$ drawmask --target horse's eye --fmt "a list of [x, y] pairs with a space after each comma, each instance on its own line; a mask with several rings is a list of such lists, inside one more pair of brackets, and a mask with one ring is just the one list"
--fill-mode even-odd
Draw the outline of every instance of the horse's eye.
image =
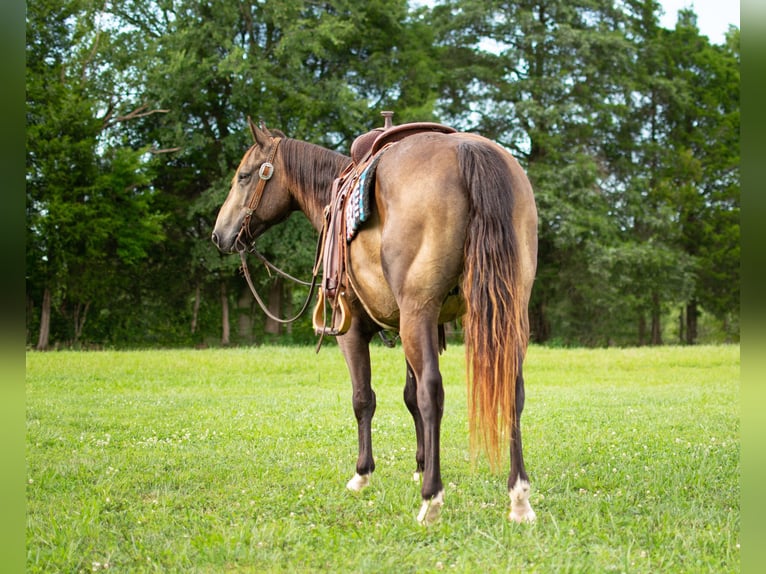
[[245, 182], [250, 179], [251, 175], [251, 172], [243, 172], [238, 174], [238, 181], [241, 182]]

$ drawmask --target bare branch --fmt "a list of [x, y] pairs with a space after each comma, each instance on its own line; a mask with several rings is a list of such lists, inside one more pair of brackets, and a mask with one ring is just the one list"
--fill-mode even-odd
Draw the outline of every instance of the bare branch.
[[102, 129], [105, 129], [113, 126], [119, 123], [143, 117], [146, 117], [158, 113], [168, 113], [170, 109], [163, 109], [147, 110], [149, 104], [143, 104], [129, 113], [122, 116], [118, 116], [111, 120], [109, 116], [105, 117]]
[[104, 129], [108, 124], [114, 112], [115, 106], [114, 102], [110, 102], [107, 110], [104, 115], [102, 119], [102, 129]]
[[95, 58], [99, 45], [101, 31], [97, 29], [96, 33], [91, 51], [83, 64], [81, 72], [81, 80], [83, 81], [87, 80], [88, 70], [91, 64]]
[[173, 148], [168, 148], [158, 149], [154, 148], [149, 150], [149, 153], [157, 155], [158, 154], [167, 153], [171, 153], [179, 151], [183, 148], [179, 147], [175, 147]]

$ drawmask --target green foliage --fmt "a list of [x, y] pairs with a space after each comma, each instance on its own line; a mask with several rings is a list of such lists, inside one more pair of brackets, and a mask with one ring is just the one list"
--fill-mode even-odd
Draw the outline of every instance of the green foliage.
[[273, 347], [252, 349], [26, 354], [26, 571], [303, 572], [610, 572], [739, 572], [740, 560], [739, 346], [558, 351], [532, 345], [526, 358], [527, 404], [521, 423], [537, 524], [509, 524], [505, 473], [492, 474], [485, 461], [470, 463], [465, 400], [463, 348], [457, 346], [442, 355], [446, 399], [441, 442], [446, 501], [441, 521], [426, 529], [414, 520], [420, 501], [419, 486], [411, 480], [415, 462], [415, 431], [401, 396], [405, 365], [402, 349], [372, 348], [377, 410], [372, 427], [377, 467], [370, 486], [359, 495], [346, 491], [344, 482], [354, 474], [357, 436], [346, 369], [339, 351]]
[[[45, 0], [27, 8], [27, 273], [28, 345], [37, 337], [46, 292], [51, 294], [51, 337], [54, 343], [141, 346], [221, 342], [223, 301], [230, 305], [230, 322], [245, 325], [229, 342], [263, 341], [263, 315], [240, 300], [244, 286], [236, 257], [222, 257], [209, 240], [216, 213], [228, 191], [232, 173], [251, 141], [245, 122], [248, 115], [288, 134], [344, 152], [357, 134], [381, 124], [380, 110], [395, 109], [395, 122], [435, 120], [494, 138], [518, 157], [533, 181], [540, 216], [538, 273], [530, 309], [534, 340], [572, 345], [661, 343], [667, 317], [686, 307], [688, 316], [711, 316], [737, 339], [739, 287], [739, 30], [732, 29], [724, 46], [713, 45], [699, 33], [693, 11], [683, 10], [674, 31], [659, 27], [657, 1], [563, 0], [449, 0], [417, 8], [405, 0], [367, 2], [286, 0], [259, 2], [99, 2]], [[260, 250], [294, 275], [305, 277], [311, 268], [316, 234], [301, 217], [293, 217], [258, 241]], [[282, 287], [282, 313], [303, 296], [303, 289]], [[285, 335], [297, 341], [312, 338], [307, 319]], [[266, 292], [273, 281], [263, 269], [254, 269], [256, 284]], [[688, 339], [705, 341], [695, 330]]]

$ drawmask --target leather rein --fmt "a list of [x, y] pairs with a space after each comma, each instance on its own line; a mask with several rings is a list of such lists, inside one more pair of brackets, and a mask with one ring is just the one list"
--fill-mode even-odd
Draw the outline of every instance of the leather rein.
[[[312, 271], [312, 278], [310, 282], [304, 281], [296, 278], [275, 266], [255, 249], [250, 231], [250, 221], [262, 198], [267, 182], [272, 178], [275, 169], [273, 163], [281, 138], [272, 138], [273, 144], [268, 160], [261, 165], [258, 172], [259, 178], [256, 188], [248, 203], [240, 231], [235, 241], [236, 246], [240, 256], [243, 274], [254, 297], [264, 313], [271, 319], [279, 323], [286, 324], [291, 323], [299, 319], [307, 310], [316, 286], [321, 256], [324, 235], [324, 231], [320, 235], [316, 250], [315, 261]], [[258, 294], [250, 275], [246, 259], [246, 253], [252, 253], [266, 266], [267, 270], [273, 271], [279, 275], [298, 284], [310, 287], [308, 295], [300, 311], [292, 318], [283, 319], [271, 313], [266, 305]]]

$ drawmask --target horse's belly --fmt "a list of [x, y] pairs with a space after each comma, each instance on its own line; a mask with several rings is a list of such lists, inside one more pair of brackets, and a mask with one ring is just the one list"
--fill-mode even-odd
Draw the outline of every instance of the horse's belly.
[[398, 331], [400, 315], [398, 306], [393, 298], [388, 298], [382, 299], [379, 292], [365, 291], [360, 292], [357, 288], [357, 295], [366, 311], [376, 323], [385, 328]]
[[[399, 326], [400, 311], [393, 294], [385, 281], [372, 283], [357, 280], [356, 275], [352, 272], [352, 283], [356, 294], [368, 314], [380, 325], [392, 329], [397, 330]], [[439, 324], [449, 323], [465, 315], [465, 301], [459, 293], [447, 296], [441, 308], [438, 320]]]
[[394, 295], [383, 273], [380, 256], [380, 235], [377, 228], [363, 229], [350, 244], [350, 262], [348, 272], [354, 292], [371, 318], [382, 326], [394, 329], [398, 328], [399, 322], [399, 309]]
[[[367, 312], [375, 322], [387, 328], [396, 330], [399, 326], [400, 310], [393, 292], [384, 275], [379, 260], [379, 249], [374, 252], [364, 248], [361, 241], [355, 250], [352, 246], [351, 255], [351, 265], [349, 271], [349, 276], [353, 290]], [[441, 324], [456, 320], [464, 315], [466, 308], [462, 294], [455, 288], [445, 299], [441, 307], [437, 323]]]

